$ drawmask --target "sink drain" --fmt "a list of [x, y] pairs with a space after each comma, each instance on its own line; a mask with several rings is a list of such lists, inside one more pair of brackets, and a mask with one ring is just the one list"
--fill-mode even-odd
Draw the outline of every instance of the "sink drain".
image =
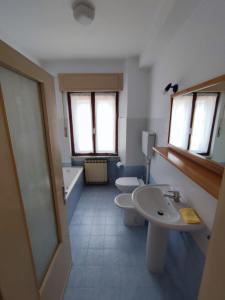
[[163, 216], [165, 214], [160, 210], [157, 211], [158, 215]]

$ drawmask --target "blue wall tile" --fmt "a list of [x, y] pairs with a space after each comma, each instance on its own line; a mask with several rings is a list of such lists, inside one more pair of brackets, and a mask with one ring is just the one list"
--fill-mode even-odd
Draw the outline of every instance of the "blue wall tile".
[[83, 189], [84, 184], [83, 173], [84, 172], [82, 172], [79, 177], [77, 181], [73, 187], [73, 188], [69, 196], [66, 201], [67, 213], [68, 224], [70, 224], [71, 220], [78, 202], [80, 198], [81, 193]]
[[[125, 166], [117, 167], [116, 163], [120, 161], [119, 157], [112, 157], [108, 158], [103, 158], [107, 160], [108, 166], [108, 173], [109, 183], [114, 183], [117, 178], [120, 177], [135, 177], [142, 178], [144, 181], [145, 179], [145, 171], [146, 173], [145, 167], [144, 165], [132, 166]], [[82, 158], [78, 160], [73, 160], [72, 163], [73, 166], [83, 166], [85, 158], [83, 160]]]
[[149, 183], [152, 184], [156, 184], [156, 182], [152, 176], [150, 174], [150, 178]]
[[141, 166], [122, 166], [119, 168], [118, 177], [134, 177], [143, 178], [141, 179], [145, 180], [145, 174], [146, 170], [144, 165], [139, 165]]

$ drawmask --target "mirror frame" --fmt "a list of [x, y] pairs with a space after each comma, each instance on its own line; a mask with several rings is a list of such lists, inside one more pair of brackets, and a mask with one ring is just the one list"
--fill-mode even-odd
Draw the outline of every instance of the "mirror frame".
[[182, 155], [187, 158], [188, 158], [196, 163], [197, 163], [217, 174], [222, 175], [225, 169], [225, 167], [215, 161], [210, 160], [205, 157], [183, 149], [177, 147], [169, 143], [170, 127], [171, 122], [172, 108], [173, 98], [179, 96], [185, 95], [191, 93], [203, 90], [214, 86], [218, 84], [223, 84], [224, 82], [224, 92], [225, 90], [225, 74], [221, 75], [212, 79], [193, 86], [177, 92], [177, 93], [172, 94], [170, 98], [170, 111], [169, 116], [168, 137], [168, 147]]

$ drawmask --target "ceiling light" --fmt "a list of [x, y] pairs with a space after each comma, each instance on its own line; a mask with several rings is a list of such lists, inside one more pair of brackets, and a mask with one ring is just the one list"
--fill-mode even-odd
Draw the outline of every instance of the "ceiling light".
[[81, 24], [85, 26], [91, 24], [94, 19], [95, 15], [95, 8], [90, 2], [84, 1], [76, 1], [72, 6], [74, 18]]

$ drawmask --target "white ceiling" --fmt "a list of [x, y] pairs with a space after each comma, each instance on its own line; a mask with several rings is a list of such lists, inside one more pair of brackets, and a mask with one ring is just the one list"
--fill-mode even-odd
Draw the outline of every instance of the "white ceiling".
[[[198, 0], [107, 0], [91, 0], [96, 8], [96, 14], [94, 22], [88, 27], [84, 27], [74, 20], [71, 8], [71, 0], [0, 0], [0, 34], [2, 39], [28, 54], [39, 61], [58, 60], [84, 58], [123, 58], [138, 55], [145, 54], [145, 49], [150, 52], [149, 45], [155, 45], [155, 41], [159, 40], [158, 34], [163, 33], [162, 29], [168, 19], [177, 3], [189, 3], [190, 11]], [[176, 29], [175, 25], [172, 19], [172, 28]], [[188, 10], [184, 4], [184, 11]], [[178, 22], [182, 22], [182, 20], [178, 18]], [[182, 10], [182, 6], [178, 11]]]

